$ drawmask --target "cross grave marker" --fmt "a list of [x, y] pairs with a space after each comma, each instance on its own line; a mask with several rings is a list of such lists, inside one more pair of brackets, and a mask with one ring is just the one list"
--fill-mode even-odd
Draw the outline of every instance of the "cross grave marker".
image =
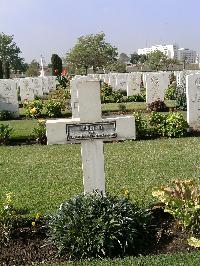
[[83, 177], [84, 193], [90, 193], [96, 190], [102, 191], [105, 194], [105, 183], [104, 164], [103, 141], [135, 139], [135, 120], [133, 116], [111, 117], [102, 120], [101, 113], [100, 86], [99, 81], [88, 77], [78, 77], [80, 78], [75, 78], [76, 82], [72, 81], [70, 85], [77, 89], [77, 97], [74, 98], [78, 107], [78, 111], [75, 107], [76, 117], [72, 114], [72, 119], [67, 119], [47, 120], [46, 124], [47, 130], [47, 144], [54, 144], [81, 143], [81, 151], [82, 161]]

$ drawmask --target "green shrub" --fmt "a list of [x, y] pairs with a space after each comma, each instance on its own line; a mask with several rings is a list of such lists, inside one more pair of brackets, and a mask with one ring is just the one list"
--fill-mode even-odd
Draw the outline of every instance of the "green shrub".
[[176, 98], [176, 86], [174, 85], [170, 85], [167, 89], [165, 93], [165, 99], [168, 100], [175, 100]]
[[12, 112], [5, 110], [1, 110], [0, 113], [0, 120], [9, 120], [14, 118], [14, 116], [13, 112]]
[[146, 98], [146, 97], [144, 93], [142, 94], [138, 94], [130, 96], [127, 96], [126, 101], [129, 102], [145, 102]]
[[148, 126], [147, 121], [144, 116], [143, 117], [141, 112], [134, 112], [133, 115], [135, 118], [136, 130], [136, 134], [137, 138], [144, 138], [148, 136]]
[[13, 220], [15, 216], [15, 210], [13, 205], [14, 201], [14, 196], [15, 196], [12, 192], [8, 192], [10, 193], [7, 193], [3, 203], [3, 205], [0, 209], [0, 243], [5, 244], [9, 241], [10, 236], [13, 225]]
[[37, 142], [41, 144], [45, 144], [47, 143], [46, 130], [46, 126], [45, 121], [44, 119], [40, 119], [39, 121], [38, 119], [38, 124], [33, 130], [33, 134]]
[[123, 112], [127, 111], [126, 110], [126, 105], [124, 103], [120, 103], [118, 106], [119, 110]]
[[52, 117], [60, 117], [62, 113], [61, 112], [63, 105], [61, 102], [53, 100], [48, 100], [50, 101], [47, 101], [45, 105], [46, 111], [47, 116]]
[[183, 110], [187, 110], [187, 103], [186, 94], [184, 86], [177, 86], [175, 93], [176, 105], [178, 109]]
[[35, 118], [41, 116], [41, 115], [43, 108], [43, 102], [40, 100], [34, 100], [32, 101], [24, 101], [23, 106], [25, 110], [26, 115], [29, 117], [33, 117]]
[[167, 115], [156, 112], [151, 112], [148, 117], [148, 121], [151, 128], [151, 131], [153, 135], [164, 135], [166, 123], [166, 119]]
[[59, 86], [64, 89], [68, 89], [67, 88], [69, 84], [69, 81], [65, 76], [61, 75], [59, 77], [59, 74], [56, 78], [56, 80], [57, 80], [59, 84], [56, 86]]
[[107, 83], [103, 83], [103, 85], [101, 87], [101, 102], [104, 103], [119, 103], [123, 102], [123, 100], [125, 92], [123, 91], [113, 91], [112, 87], [108, 84]]
[[9, 125], [1, 124], [0, 125], [0, 144], [6, 144], [8, 141], [10, 137], [11, 131], [13, 130]]
[[187, 131], [187, 130], [189, 127], [188, 123], [185, 120], [182, 114], [177, 112], [170, 112], [166, 117], [166, 124], [164, 130], [163, 135], [169, 137], [180, 137], [186, 135]]
[[148, 243], [148, 224], [150, 217], [149, 213], [144, 211], [135, 205], [129, 202], [128, 198], [118, 198], [108, 195], [104, 196], [97, 192], [90, 195], [79, 195], [63, 203], [54, 215], [52, 215], [49, 223], [50, 231], [50, 240], [58, 247], [60, 254], [67, 254], [72, 259], [77, 259], [93, 257], [105, 257], [122, 256], [126, 254], [138, 254]]
[[158, 100], [153, 102], [149, 104], [148, 105], [148, 110], [151, 111], [160, 112], [164, 112], [168, 111], [168, 108], [164, 102], [165, 101]]
[[119, 103], [123, 102], [124, 95], [123, 95], [122, 91], [116, 91], [112, 93], [112, 97], [113, 97], [115, 103]]
[[184, 118], [182, 114], [177, 112], [170, 112], [167, 114], [163, 114], [156, 112], [151, 112], [148, 116], [144, 116], [143, 117], [141, 113], [134, 113], [134, 115], [136, 123], [136, 130], [137, 138], [156, 137], [156, 136], [173, 137], [181, 137], [187, 134], [188, 125]]

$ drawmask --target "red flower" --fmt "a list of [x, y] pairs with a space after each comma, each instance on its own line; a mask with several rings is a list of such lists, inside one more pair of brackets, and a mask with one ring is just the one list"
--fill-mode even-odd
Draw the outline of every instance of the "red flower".
[[67, 72], [66, 68], [65, 70], [64, 68], [61, 75], [64, 76], [66, 76]]
[[58, 69], [55, 69], [54, 72], [57, 76], [58, 73]]

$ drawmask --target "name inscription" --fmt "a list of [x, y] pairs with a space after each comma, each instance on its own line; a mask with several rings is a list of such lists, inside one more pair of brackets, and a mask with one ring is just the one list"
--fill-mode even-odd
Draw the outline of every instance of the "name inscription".
[[79, 140], [98, 139], [106, 139], [115, 138], [117, 137], [116, 128], [116, 122], [114, 121], [111, 121], [107, 122], [102, 122], [90, 123], [70, 124], [66, 125], [67, 140], [69, 141], [72, 140]]

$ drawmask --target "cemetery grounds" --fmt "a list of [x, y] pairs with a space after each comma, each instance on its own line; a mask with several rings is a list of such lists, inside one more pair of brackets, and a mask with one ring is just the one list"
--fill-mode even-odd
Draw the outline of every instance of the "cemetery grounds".
[[[189, 246], [187, 242], [187, 235], [169, 219], [165, 223], [159, 215], [161, 225], [157, 243], [144, 253], [134, 257], [128, 257], [122, 258], [74, 262], [65, 262], [65, 259], [60, 259], [55, 256], [56, 252], [55, 248], [50, 245], [46, 245], [46, 231], [43, 225], [46, 216], [54, 212], [61, 205], [59, 204], [83, 192], [80, 145], [59, 145], [49, 146], [37, 144], [33, 141], [32, 132], [37, 123], [36, 119], [5, 120], [0, 123], [12, 125], [13, 129], [9, 145], [0, 147], [0, 164], [1, 168], [0, 175], [1, 185], [0, 189], [1, 201], [1, 207], [5, 199], [5, 194], [10, 192], [14, 194], [13, 205], [20, 215], [21, 227], [17, 228], [6, 246], [1, 248], [0, 259], [6, 266], [16, 262], [16, 265], [30, 264], [34, 261], [38, 263], [43, 261], [48, 265], [63, 265], [106, 265], [197, 265], [200, 260], [200, 254], [197, 248]], [[168, 186], [173, 179], [187, 180], [194, 179], [199, 182], [200, 170], [200, 159], [199, 155], [200, 145], [200, 136], [188, 136], [181, 138], [155, 138], [142, 140], [108, 143], [104, 144], [106, 191], [112, 195], [121, 196], [128, 196], [132, 202], [136, 202], [140, 206], [147, 208], [156, 204], [158, 200], [152, 196], [152, 191], [163, 185]], [[106, 114], [110, 112], [121, 112], [118, 104], [104, 104], [102, 111]], [[127, 103], [128, 114], [139, 109], [144, 111], [145, 103]], [[20, 110], [22, 117], [24, 113], [23, 109]]]

